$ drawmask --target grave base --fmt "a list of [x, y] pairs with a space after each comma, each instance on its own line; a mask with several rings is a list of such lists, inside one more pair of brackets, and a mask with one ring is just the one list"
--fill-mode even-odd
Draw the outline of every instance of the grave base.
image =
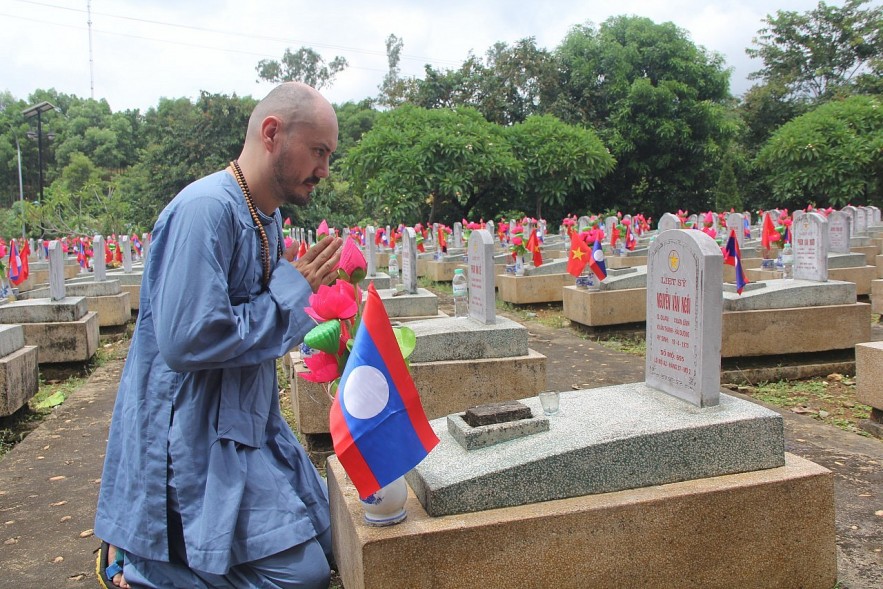
[[444, 261], [426, 260], [418, 258], [417, 265], [417, 276], [426, 278], [434, 282], [451, 282], [453, 279], [454, 270], [459, 267], [465, 270], [466, 266], [463, 261]]
[[575, 284], [575, 278], [568, 273], [533, 276], [524, 276], [504, 275], [496, 277], [496, 283], [499, 298], [503, 301], [515, 304], [529, 304], [551, 302], [558, 302], [563, 300], [563, 287]]
[[[854, 266], [856, 267], [832, 268], [828, 268], [828, 280], [833, 281], [837, 281], [850, 282], [856, 284], [856, 295], [867, 295], [871, 294], [871, 281], [875, 278], [877, 271], [876, 266]], [[758, 268], [745, 270], [745, 274], [749, 281], [754, 282], [769, 280], [782, 279], [782, 273], [774, 270], [762, 270]]]
[[36, 346], [25, 346], [0, 359], [0, 417], [13, 414], [27, 403], [37, 392], [39, 388], [38, 354]]
[[94, 312], [98, 315], [99, 327], [115, 327], [125, 325], [132, 320], [131, 306], [130, 303], [131, 295], [127, 292], [121, 292], [117, 294], [105, 296], [86, 297], [86, 301], [88, 310]]
[[407, 520], [395, 526], [380, 528], [365, 526], [357, 493], [334, 456], [327, 463], [334, 551], [342, 581], [348, 589], [383, 587], [432, 587], [440, 589], [483, 587], [794, 587], [830, 589], [837, 581], [834, 515], [833, 478], [829, 471], [807, 460], [786, 453], [785, 466], [772, 469], [436, 518], [429, 516], [409, 489]]
[[[871, 337], [871, 306], [866, 303], [762, 310], [738, 311], [724, 311], [722, 319], [722, 339], [721, 356], [725, 358], [749, 356], [792, 354], [847, 349], [853, 348], [857, 343], [869, 341]], [[837, 327], [826, 330], [825, 325]]]
[[641, 266], [647, 266], [647, 255], [641, 256], [636, 255], [634, 256], [605, 256], [605, 263], [606, 267], [614, 269]]
[[[498, 401], [519, 399], [535, 395], [546, 387], [546, 357], [530, 349], [526, 356], [472, 360], [417, 362], [411, 364], [411, 373], [422, 402], [427, 418], [432, 419], [463, 411], [472, 406]], [[298, 431], [304, 434], [320, 434], [329, 432], [328, 418], [331, 402], [321, 385], [307, 381], [296, 375], [306, 370], [297, 352], [292, 352], [290, 360], [293, 371], [291, 379], [291, 400]]]
[[66, 322], [38, 323], [22, 323], [26, 345], [38, 346], [38, 354], [39, 364], [44, 364], [88, 361], [96, 352], [99, 340], [99, 326], [98, 317], [95, 312], [89, 312], [78, 320]]
[[563, 307], [563, 312], [566, 318], [573, 322], [592, 327], [616, 325], [646, 321], [646, 288], [640, 288], [613, 290], [590, 290], [579, 288], [575, 286], [566, 286], [562, 289]]

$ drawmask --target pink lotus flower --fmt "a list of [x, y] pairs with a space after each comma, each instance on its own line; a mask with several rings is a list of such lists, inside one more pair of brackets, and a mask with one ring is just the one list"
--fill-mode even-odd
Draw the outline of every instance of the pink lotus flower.
[[305, 308], [305, 312], [316, 321], [321, 322], [336, 319], [351, 319], [357, 313], [358, 309], [356, 294], [361, 300], [361, 290], [347, 282], [339, 281], [330, 286], [322, 284], [316, 293], [309, 297], [310, 306]]
[[321, 236], [325, 236], [329, 235], [329, 228], [327, 222], [323, 219], [319, 225], [316, 232], [317, 240]]
[[310, 371], [299, 373], [300, 377], [308, 381], [319, 383], [327, 383], [332, 381], [340, 376], [337, 356], [320, 351], [315, 351], [310, 355], [303, 358], [305, 364]]
[[347, 239], [344, 244], [340, 260], [338, 266], [338, 273], [343, 279], [352, 284], [357, 284], [363, 280], [367, 273], [367, 263], [355, 240], [351, 239]]

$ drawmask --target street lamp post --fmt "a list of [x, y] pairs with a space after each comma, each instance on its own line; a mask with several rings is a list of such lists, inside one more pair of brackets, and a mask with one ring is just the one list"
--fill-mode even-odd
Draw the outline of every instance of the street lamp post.
[[12, 130], [16, 146], [17, 154], [18, 176], [20, 200], [20, 203], [22, 211], [22, 239], [26, 239], [26, 228], [23, 184], [22, 171], [21, 150], [17, 134], [10, 124], [11, 131]]
[[[22, 115], [27, 118], [37, 117], [37, 125], [36, 138], [38, 142], [38, 157], [40, 202], [43, 202], [44, 179], [43, 164], [43, 144], [42, 121], [42, 113], [52, 110], [56, 110], [56, 107], [47, 101], [43, 101], [22, 111]], [[28, 136], [33, 138], [33, 132], [29, 132]]]

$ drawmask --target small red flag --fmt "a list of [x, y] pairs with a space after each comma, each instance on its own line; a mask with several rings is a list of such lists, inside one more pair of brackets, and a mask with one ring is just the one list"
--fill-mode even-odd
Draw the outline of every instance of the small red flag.
[[580, 276], [586, 266], [589, 262], [592, 252], [586, 243], [577, 235], [571, 241], [571, 246], [569, 253], [567, 267], [567, 272], [576, 277]]
[[532, 229], [526, 247], [527, 250], [533, 252], [533, 263], [535, 267], [541, 266], [543, 262], [538, 239], [536, 229]]

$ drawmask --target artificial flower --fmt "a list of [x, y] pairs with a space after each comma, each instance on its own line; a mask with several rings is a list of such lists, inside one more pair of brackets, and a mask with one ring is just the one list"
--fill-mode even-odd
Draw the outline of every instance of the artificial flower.
[[357, 284], [363, 280], [367, 274], [367, 263], [364, 256], [354, 239], [346, 239], [338, 266], [338, 275], [344, 280], [352, 284]]
[[358, 311], [358, 302], [361, 298], [361, 289], [347, 282], [337, 281], [332, 285], [321, 285], [316, 293], [309, 297], [310, 306], [305, 308], [306, 313], [318, 322], [336, 319], [352, 319]]

